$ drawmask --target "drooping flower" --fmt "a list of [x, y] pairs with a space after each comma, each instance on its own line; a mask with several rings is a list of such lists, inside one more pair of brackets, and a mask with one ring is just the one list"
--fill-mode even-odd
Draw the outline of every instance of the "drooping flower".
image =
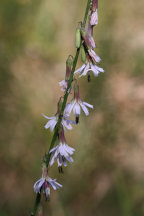
[[56, 183], [56, 179], [52, 179], [48, 176], [48, 172], [45, 164], [44, 162], [42, 165], [42, 178], [39, 179], [34, 185], [34, 190], [36, 193], [40, 193], [42, 189], [43, 194], [45, 195], [45, 199], [48, 200], [49, 200], [50, 196], [50, 187], [51, 187], [55, 190], [56, 190], [62, 187], [62, 185], [57, 182]]
[[62, 165], [67, 166], [67, 161], [71, 163], [73, 162], [73, 158], [69, 155], [72, 155], [74, 153], [75, 149], [67, 145], [66, 142], [64, 134], [64, 131], [62, 127], [61, 126], [59, 133], [58, 143], [57, 146], [52, 149], [51, 149], [49, 153], [53, 155], [50, 161], [50, 165], [51, 167], [54, 163], [57, 158], [57, 160], [59, 172], [63, 172], [62, 167]]
[[88, 114], [89, 116], [89, 111], [87, 107], [92, 108], [93, 108], [93, 105], [89, 104], [86, 102], [82, 102], [79, 96], [79, 87], [77, 83], [75, 83], [74, 88], [74, 97], [71, 102], [66, 105], [66, 112], [70, 114], [73, 109], [73, 112], [76, 118], [76, 123], [80, 122], [79, 121], [79, 116], [81, 111], [81, 107], [87, 117]]
[[[61, 97], [58, 103], [58, 107], [57, 112], [53, 117], [49, 117], [43, 114], [42, 114], [44, 118], [48, 119], [49, 120], [44, 127], [46, 129], [50, 128], [51, 131], [53, 131], [58, 121], [58, 119], [59, 117], [62, 104], [62, 102]], [[71, 124], [75, 124], [76, 123], [72, 120], [67, 119], [69, 118], [69, 115], [65, 113], [63, 114], [65, 115], [63, 115], [61, 123], [63, 127], [69, 129], [67, 130], [71, 130], [72, 128]]]
[[[73, 56], [69, 55], [67, 60], [66, 63], [66, 69], [65, 80], [62, 80], [60, 83], [59, 81], [59, 85], [63, 88], [61, 88], [62, 91], [66, 91], [66, 90], [68, 86], [68, 81], [69, 81], [72, 68], [73, 64]], [[71, 88], [70, 86], [69, 93], [71, 89]]]
[[103, 74], [104, 70], [104, 69], [99, 67], [93, 63], [88, 61], [88, 62], [84, 64], [78, 69], [74, 72], [75, 74], [78, 73], [79, 75], [79, 77], [84, 76], [86, 76], [91, 70], [93, 72], [94, 76], [98, 76], [101, 71]]

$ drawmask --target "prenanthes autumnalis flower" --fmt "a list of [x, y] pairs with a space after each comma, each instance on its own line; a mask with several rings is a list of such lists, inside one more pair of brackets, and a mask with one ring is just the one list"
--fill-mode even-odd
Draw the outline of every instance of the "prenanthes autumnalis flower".
[[85, 102], [82, 102], [79, 96], [79, 87], [77, 83], [75, 83], [74, 88], [74, 97], [71, 102], [66, 105], [66, 112], [70, 114], [73, 109], [73, 112], [76, 118], [76, 123], [80, 122], [79, 121], [79, 116], [81, 112], [81, 107], [87, 117], [88, 114], [89, 116], [89, 111], [87, 107], [92, 108], [93, 108], [93, 105], [89, 104]]
[[34, 185], [34, 190], [36, 193], [40, 193], [42, 189], [43, 194], [44, 193], [46, 201], [47, 200], [49, 200], [50, 196], [50, 187], [51, 187], [55, 190], [56, 190], [62, 187], [62, 185], [57, 182], [56, 183], [56, 179], [51, 179], [48, 175], [47, 169], [45, 164], [42, 164], [42, 178], [39, 179]]
[[[72, 68], [73, 64], [73, 56], [69, 55], [67, 60], [66, 63], [66, 69], [65, 80], [62, 80], [60, 83], [59, 81], [59, 85], [63, 88], [61, 88], [62, 91], [66, 91], [66, 90], [68, 86], [68, 81], [69, 81]], [[71, 86], [69, 90], [70, 92], [71, 88]]]
[[66, 142], [64, 134], [64, 131], [62, 127], [61, 126], [59, 133], [58, 143], [57, 146], [52, 149], [51, 149], [49, 153], [53, 155], [50, 161], [50, 165], [51, 167], [54, 163], [57, 158], [57, 160], [59, 172], [63, 172], [62, 167], [62, 165], [67, 166], [67, 161], [71, 163], [73, 162], [73, 158], [69, 155], [72, 155], [74, 153], [75, 149], [67, 145]]
[[[61, 97], [58, 103], [58, 108], [57, 112], [53, 117], [49, 117], [43, 114], [42, 114], [44, 118], [48, 119], [49, 120], [44, 127], [45, 127], [45, 129], [51, 128], [49, 129], [52, 131], [53, 131], [58, 121], [58, 119], [59, 117], [62, 104], [62, 102]], [[76, 123], [72, 120], [67, 119], [69, 118], [69, 115], [65, 113], [63, 114], [65, 115], [63, 115], [61, 123], [63, 127], [69, 129], [67, 130], [71, 130], [72, 128], [71, 124], [75, 124]]]
[[[58, 121], [58, 115], [56, 114], [55, 116], [51, 117], [47, 117], [46, 115], [42, 114], [44, 118], [45, 117], [46, 119], [50, 119], [49, 120], [44, 127], [45, 127], [45, 129], [51, 128], [49, 129], [52, 131], [53, 131]], [[69, 115], [68, 114], [64, 114], [63, 119], [62, 117], [61, 125], [62, 123], [63, 127], [69, 129], [67, 130], [71, 130], [72, 128], [71, 124], [75, 124], [76, 123], [72, 120], [70, 120], [68, 119]]]
[[86, 76], [91, 70], [93, 72], [94, 76], [98, 76], [100, 72], [104, 72], [104, 69], [100, 67], [99, 67], [89, 60], [87, 60], [86, 63], [85, 63], [78, 69], [73, 73], [76, 74], [78, 73], [79, 75], [79, 77], [84, 76]]

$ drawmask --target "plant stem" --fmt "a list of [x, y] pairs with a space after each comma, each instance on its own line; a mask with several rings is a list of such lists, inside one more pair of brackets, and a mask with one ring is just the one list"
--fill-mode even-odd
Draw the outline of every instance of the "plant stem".
[[[71, 86], [73, 79], [74, 72], [76, 67], [80, 51], [80, 48], [78, 48], [76, 52], [71, 73], [70, 78], [68, 82], [68, 86], [66, 90], [66, 93], [65, 93], [63, 102], [59, 117], [54, 133], [49, 149], [49, 150], [46, 156], [46, 166], [48, 167], [50, 159], [50, 155], [49, 152], [53, 147], [57, 138], [59, 129], [61, 122], [64, 111], [67, 101], [68, 96], [69, 94], [69, 90]], [[31, 216], [35, 216], [37, 211], [37, 209], [41, 199], [41, 195], [42, 194], [38, 193], [37, 194], [34, 205], [33, 209], [33, 213], [32, 211]], [[82, 25], [84, 27], [85, 27], [88, 15], [88, 14], [90, 7], [91, 0], [88, 0], [83, 22]]]

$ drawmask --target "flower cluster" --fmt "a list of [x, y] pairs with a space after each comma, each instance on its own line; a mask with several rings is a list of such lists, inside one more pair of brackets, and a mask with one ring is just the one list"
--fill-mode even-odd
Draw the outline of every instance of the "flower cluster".
[[[45, 196], [46, 200], [49, 200], [50, 192], [50, 186], [55, 190], [60, 188], [63, 186], [55, 181], [56, 179], [52, 180], [48, 175], [48, 164], [51, 168], [57, 160], [58, 169], [60, 173], [63, 173], [63, 166], [65, 167], [70, 163], [74, 161], [72, 157], [75, 151], [75, 149], [69, 146], [66, 142], [65, 135], [66, 129], [71, 130], [72, 128], [72, 124], [75, 125], [79, 123], [79, 117], [81, 113], [81, 108], [87, 117], [89, 114], [89, 108], [93, 109], [93, 105], [90, 104], [81, 100], [79, 90], [78, 80], [76, 79], [75, 75], [79, 74], [78, 78], [84, 76], [88, 75], [88, 81], [90, 81], [90, 72], [93, 72], [94, 76], [98, 76], [100, 72], [104, 72], [103, 68], [102, 68], [97, 65], [102, 59], [96, 54], [94, 50], [96, 46], [93, 36], [93, 30], [94, 26], [98, 24], [98, 0], [92, 0], [91, 5], [89, 12], [89, 16], [88, 25], [86, 29], [80, 22], [76, 31], [76, 39], [75, 44], [77, 49], [81, 49], [82, 66], [75, 71], [74, 71], [73, 67], [74, 63], [74, 58], [69, 54], [66, 64], [66, 70], [65, 79], [59, 82], [61, 89], [64, 93], [64, 96], [59, 99], [57, 107], [57, 111], [55, 115], [51, 117], [47, 117], [46, 115], [42, 114], [48, 121], [45, 125], [45, 129], [50, 129], [50, 131], [55, 131], [56, 135], [57, 135], [56, 140], [56, 145], [55, 147], [52, 145], [49, 150], [47, 157], [49, 158], [47, 163], [46, 161], [46, 157], [42, 164], [42, 177], [34, 185], [34, 191], [37, 193], [41, 193], [41, 190]], [[66, 104], [68, 96], [69, 95], [73, 89], [73, 98]], [[71, 116], [72, 110], [75, 117], [75, 121], [68, 118]]]

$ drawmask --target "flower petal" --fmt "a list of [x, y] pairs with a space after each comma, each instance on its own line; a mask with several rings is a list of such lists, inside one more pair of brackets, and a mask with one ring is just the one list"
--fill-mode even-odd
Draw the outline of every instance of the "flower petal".
[[79, 77], [84, 76], [86, 75], [89, 69], [90, 65], [89, 63], [88, 63], [82, 73], [80, 73]]
[[96, 11], [92, 13], [91, 19], [90, 22], [91, 25], [95, 25], [98, 24], [98, 12], [96, 8]]
[[67, 128], [69, 130], [73, 129], [72, 128], [71, 124], [67, 121], [69, 120], [62, 120], [62, 122], [63, 126]]
[[65, 112], [69, 114], [70, 114], [75, 104], [75, 100], [72, 101], [66, 105]]
[[84, 63], [80, 68], [75, 71], [74, 74], [79, 73], [81, 73], [86, 66]]
[[64, 144], [64, 149], [71, 155], [74, 153], [75, 149], [71, 147], [66, 144]]
[[77, 103], [76, 103], [73, 108], [73, 112], [75, 116], [81, 115], [80, 114], [80, 105]]
[[33, 187], [35, 192], [38, 193], [40, 193], [40, 190], [45, 180], [46, 179], [42, 178], [40, 179], [35, 183]]
[[83, 103], [82, 101], [80, 104], [86, 116], [90, 115], [89, 114], [89, 112], [87, 108]]
[[46, 115], [42, 113], [42, 116], [47, 119], [51, 119], [55, 118], [55, 116], [51, 117], [47, 117]]
[[95, 66], [93, 65], [91, 65], [91, 70], [93, 71], [94, 75], [94, 76], [98, 76], [99, 72]]
[[89, 54], [95, 62], [100, 62], [101, 60], [101, 58], [93, 51], [95, 50], [89, 49], [88, 52]]
[[[53, 131], [57, 123], [57, 120], [53, 120], [52, 124], [51, 122], [50, 130]], [[50, 121], [52, 121], [51, 119]]]
[[88, 107], [93, 109], [93, 105], [90, 104], [86, 102], [83, 102], [84, 105]]
[[100, 67], [99, 67], [96, 65], [94, 65], [97, 70], [101, 72], [104, 72], [104, 69]]

